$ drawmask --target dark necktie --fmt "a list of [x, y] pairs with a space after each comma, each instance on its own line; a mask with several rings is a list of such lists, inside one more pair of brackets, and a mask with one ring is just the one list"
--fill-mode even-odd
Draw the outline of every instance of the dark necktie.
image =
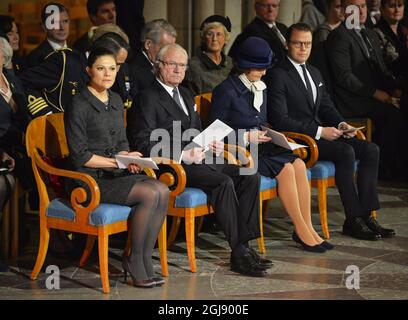
[[185, 111], [181, 103], [179, 95], [177, 88], [174, 88], [173, 91], [173, 99], [183, 112], [184, 114], [185, 112]]
[[360, 33], [363, 40], [367, 49], [369, 58], [372, 59], [375, 57], [374, 53], [374, 49], [372, 45], [370, 40], [369, 39], [367, 34], [367, 30], [365, 28], [361, 28], [363, 29], [360, 29]]
[[282, 34], [277, 27], [275, 23], [271, 28], [272, 30], [276, 35], [282, 43], [284, 46], [286, 42], [286, 40], [283, 36]]
[[304, 77], [306, 84], [306, 89], [308, 93], [309, 98], [313, 105], [314, 105], [314, 100], [312, 87], [308, 76], [307, 73], [306, 65], [304, 64], [301, 65]]

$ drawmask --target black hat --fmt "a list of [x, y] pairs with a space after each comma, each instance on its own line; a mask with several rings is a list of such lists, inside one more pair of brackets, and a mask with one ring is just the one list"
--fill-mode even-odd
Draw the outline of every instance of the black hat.
[[229, 18], [230, 17], [225, 17], [218, 15], [213, 15], [208, 17], [202, 22], [202, 23], [200, 27], [200, 31], [203, 30], [205, 25], [209, 23], [216, 22], [223, 24], [228, 32], [231, 32], [231, 22]]
[[240, 46], [236, 58], [236, 62], [239, 68], [244, 69], [258, 68], [259, 69], [267, 68], [271, 65], [273, 58], [273, 52], [267, 42], [261, 38], [257, 37], [248, 37]]

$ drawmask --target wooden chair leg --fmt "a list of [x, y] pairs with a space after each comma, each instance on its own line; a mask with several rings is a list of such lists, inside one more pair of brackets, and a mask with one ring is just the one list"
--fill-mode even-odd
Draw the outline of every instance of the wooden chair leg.
[[98, 229], [98, 244], [99, 258], [99, 262], [100, 272], [103, 290], [104, 293], [107, 294], [110, 292], [110, 287], [108, 273], [108, 235], [105, 228], [103, 227], [102, 227]]
[[263, 201], [261, 196], [260, 199], [260, 210], [259, 214], [260, 232], [261, 236], [257, 239], [259, 251], [261, 254], [265, 254], [266, 252], [265, 244], [264, 240], [263, 225]]
[[194, 273], [197, 271], [195, 253], [195, 233], [194, 231], [195, 227], [194, 222], [195, 224], [195, 218], [193, 213], [186, 209], [185, 220], [186, 242], [188, 257], [189, 259], [190, 271]]
[[168, 268], [167, 255], [167, 226], [167, 219], [165, 218], [161, 229], [159, 234], [158, 241], [158, 246], [161, 265], [162, 270], [162, 274], [165, 278], [169, 276]]
[[2, 256], [4, 259], [8, 259], [9, 255], [9, 251], [10, 245], [9, 246], [10, 240], [10, 201], [8, 201], [5, 205], [3, 210], [2, 219], [2, 235], [1, 244], [2, 252]]
[[79, 265], [82, 268], [86, 263], [91, 254], [96, 240], [96, 236], [90, 235], [88, 235], [86, 245], [83, 253], [80, 260]]
[[18, 257], [19, 245], [19, 194], [17, 186], [12, 193], [12, 197], [10, 203], [11, 225], [11, 257], [14, 258]]
[[167, 241], [167, 246], [170, 247], [174, 242], [180, 227], [181, 219], [180, 217], [172, 217], [172, 225], [171, 229], [170, 234]]
[[31, 280], [35, 280], [37, 277], [44, 263], [47, 254], [49, 242], [50, 234], [50, 229], [44, 225], [40, 226], [40, 240], [37, 258], [33, 269], [31, 275]]
[[318, 180], [317, 182], [318, 196], [318, 205], [320, 216], [321, 225], [324, 238], [328, 240], [330, 237], [328, 225], [327, 214], [327, 189], [328, 187], [327, 180]]

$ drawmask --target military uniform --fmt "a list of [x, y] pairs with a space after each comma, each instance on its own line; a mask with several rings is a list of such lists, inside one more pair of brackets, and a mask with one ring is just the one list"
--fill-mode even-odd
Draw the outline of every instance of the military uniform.
[[135, 82], [133, 77], [130, 71], [129, 65], [127, 63], [123, 63], [120, 68], [117, 74], [115, 82], [111, 90], [119, 94], [122, 99], [125, 109], [129, 109], [132, 105], [133, 100], [137, 91]]
[[54, 52], [54, 48], [50, 45], [49, 41], [46, 39], [30, 52], [27, 57], [27, 65], [29, 68], [40, 65], [44, 60], [50, 53]]
[[64, 112], [65, 108], [69, 105], [72, 99], [87, 82], [88, 77], [85, 71], [86, 64], [82, 56], [75, 51], [68, 49], [63, 49], [50, 53], [40, 65], [29, 69], [23, 73], [20, 77], [26, 90], [28, 102], [27, 103], [28, 110], [32, 117], [36, 117], [51, 113]]

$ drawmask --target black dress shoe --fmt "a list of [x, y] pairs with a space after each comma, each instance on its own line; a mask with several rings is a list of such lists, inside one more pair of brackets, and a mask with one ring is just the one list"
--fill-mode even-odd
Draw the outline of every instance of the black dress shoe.
[[324, 241], [319, 245], [322, 247], [327, 250], [331, 250], [334, 249], [335, 246], [332, 244], [326, 241]]
[[364, 218], [364, 220], [367, 226], [370, 230], [376, 234], [380, 235], [383, 238], [390, 238], [395, 236], [396, 234], [394, 230], [381, 227], [381, 226], [376, 219], [374, 219], [371, 215], [366, 218]]
[[231, 260], [231, 270], [238, 273], [249, 276], [256, 277], [265, 277], [267, 274], [264, 268], [260, 267], [250, 254], [249, 252], [244, 255], [245, 256], [237, 257], [231, 257], [230, 262]]
[[313, 252], [318, 253], [322, 253], [326, 252], [326, 250], [323, 246], [319, 245], [310, 246], [303, 242], [300, 238], [296, 233], [295, 230], [292, 234], [292, 239], [297, 243], [301, 245], [305, 251]]
[[359, 217], [356, 218], [352, 220], [346, 220], [343, 226], [343, 234], [346, 235], [362, 240], [376, 241], [380, 239], [381, 239], [381, 235], [376, 233], [375, 233], [369, 229], [363, 219]]
[[259, 256], [259, 255], [256, 251], [256, 250], [250, 247], [249, 246], [248, 251], [249, 253], [256, 262], [262, 267], [266, 269], [268, 269], [272, 267], [273, 266], [273, 262], [271, 260], [265, 259]]
[[161, 285], [165, 284], [165, 280], [161, 277], [154, 277], [150, 279], [150, 280], [154, 281], [156, 286], [163, 286]]

